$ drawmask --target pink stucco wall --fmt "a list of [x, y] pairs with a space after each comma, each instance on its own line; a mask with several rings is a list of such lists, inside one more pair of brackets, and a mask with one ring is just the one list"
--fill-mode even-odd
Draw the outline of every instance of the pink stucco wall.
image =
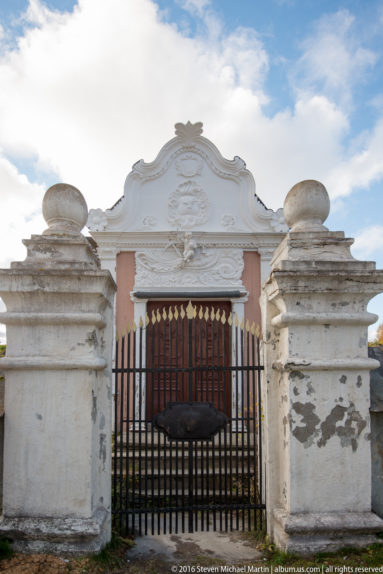
[[116, 272], [117, 285], [116, 304], [116, 333], [121, 334], [130, 325], [132, 325], [134, 318], [134, 305], [130, 297], [130, 292], [133, 290], [135, 278], [135, 252], [122, 252], [117, 255]]
[[242, 279], [244, 285], [249, 294], [248, 300], [245, 304], [245, 319], [249, 319], [250, 325], [254, 320], [256, 325], [261, 325], [261, 314], [259, 302], [259, 298], [261, 293], [260, 262], [260, 258], [259, 254], [255, 252], [245, 251], [244, 254], [244, 269]]

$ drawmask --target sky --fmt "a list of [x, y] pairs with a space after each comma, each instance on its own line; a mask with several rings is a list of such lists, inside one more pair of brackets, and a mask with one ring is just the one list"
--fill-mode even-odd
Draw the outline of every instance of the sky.
[[[325, 185], [331, 198], [331, 212], [326, 224], [332, 231], [341, 230], [356, 240], [351, 251], [356, 259], [377, 261], [377, 267], [383, 269], [383, 0], [125, 0], [0, 0], [0, 258], [0, 267], [8, 267], [11, 260], [24, 260], [26, 251], [20, 240], [47, 228], [41, 214], [41, 203], [45, 190], [56, 182], [71, 183], [83, 192], [89, 208], [109, 208], [121, 197], [125, 178], [137, 160], [152, 161], [166, 141], [174, 137], [174, 123], [203, 121], [205, 134], [228, 160], [240, 155], [255, 178], [257, 193], [268, 208], [280, 208], [289, 189], [303, 179], [317, 179]], [[368, 309], [380, 318], [370, 330], [370, 338], [383, 318], [383, 294], [373, 298]]]

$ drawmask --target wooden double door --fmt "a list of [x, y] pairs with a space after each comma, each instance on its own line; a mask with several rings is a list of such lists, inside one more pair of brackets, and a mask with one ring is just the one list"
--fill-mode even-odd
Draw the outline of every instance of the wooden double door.
[[227, 301], [178, 301], [148, 302], [147, 310], [149, 321], [146, 330], [146, 412], [147, 420], [151, 420], [154, 415], [164, 409], [169, 402], [184, 402], [193, 401], [210, 402], [219, 410], [230, 416], [231, 404], [231, 332], [230, 321], [231, 303]]

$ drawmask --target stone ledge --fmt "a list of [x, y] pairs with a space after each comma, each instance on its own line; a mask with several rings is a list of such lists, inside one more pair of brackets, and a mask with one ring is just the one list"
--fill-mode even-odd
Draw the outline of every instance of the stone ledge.
[[9, 325], [36, 325], [40, 324], [47, 325], [94, 325], [98, 327], [105, 327], [106, 322], [103, 316], [99, 313], [89, 313], [85, 312], [71, 313], [46, 313], [10, 312], [2, 312], [0, 315], [0, 322]]
[[106, 368], [107, 364], [105, 359], [101, 358], [79, 359], [75, 360], [67, 359], [58, 360], [50, 357], [6, 357], [0, 359], [0, 369], [3, 370], [83, 370], [102, 370]]
[[334, 551], [342, 547], [362, 547], [380, 541], [375, 534], [383, 530], [383, 520], [372, 512], [340, 512], [302, 513], [290, 514], [285, 510], [277, 508], [273, 513], [274, 540], [279, 547], [286, 551], [307, 554], [325, 551]]
[[379, 318], [376, 314], [365, 312], [356, 313], [338, 312], [321, 312], [313, 313], [304, 311], [300, 313], [296, 312], [285, 312], [278, 315], [271, 320], [271, 325], [282, 328], [291, 325], [362, 325], [367, 326], [375, 322]]
[[99, 551], [108, 541], [107, 525], [108, 515], [106, 509], [100, 509], [90, 518], [83, 518], [69, 517], [63, 518], [41, 517], [10, 517], [2, 516], [0, 520], [0, 534], [11, 539], [13, 548], [18, 551], [33, 552], [48, 552], [57, 553], [64, 552], [85, 553]]
[[364, 370], [372, 370], [379, 367], [379, 362], [373, 359], [338, 359], [320, 360], [316, 359], [311, 360], [300, 357], [288, 357], [282, 361], [280, 360], [276, 361], [272, 364], [272, 368], [281, 372], [287, 371], [291, 372], [298, 371], [323, 371]]

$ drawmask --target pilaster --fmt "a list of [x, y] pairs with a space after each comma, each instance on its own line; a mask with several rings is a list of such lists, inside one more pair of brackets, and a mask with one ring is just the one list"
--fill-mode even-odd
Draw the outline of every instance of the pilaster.
[[329, 202], [325, 188], [317, 182], [307, 181], [296, 185], [287, 196], [284, 209], [286, 220], [291, 229], [275, 252], [270, 276], [264, 285], [262, 297], [266, 382], [263, 401], [266, 413], [268, 524], [269, 532], [277, 545], [284, 550], [304, 553], [335, 549], [344, 546], [363, 546], [376, 540], [375, 533], [383, 529], [383, 521], [371, 512], [371, 481], [369, 395], [369, 371], [379, 365], [367, 355], [367, 328], [377, 317], [367, 311], [368, 300], [383, 290], [383, 271], [376, 271], [374, 262], [357, 262], [350, 254], [351, 239], [345, 239], [343, 232], [330, 232], [322, 224], [328, 214]]
[[43, 203], [43, 213], [50, 227], [40, 236], [36, 235], [25, 241], [27, 256], [25, 261], [12, 263], [10, 269], [0, 270], [0, 293], [8, 309], [0, 318], [7, 326], [7, 353], [0, 366], [5, 373], [5, 422], [3, 515], [0, 522], [0, 532], [11, 538], [17, 550], [86, 552], [99, 550], [111, 537], [111, 419], [112, 379], [111, 374], [113, 301], [115, 285], [109, 271], [101, 270], [98, 259], [90, 243], [80, 232], [86, 221], [87, 209], [84, 198], [76, 188], [62, 183], [47, 190]]

